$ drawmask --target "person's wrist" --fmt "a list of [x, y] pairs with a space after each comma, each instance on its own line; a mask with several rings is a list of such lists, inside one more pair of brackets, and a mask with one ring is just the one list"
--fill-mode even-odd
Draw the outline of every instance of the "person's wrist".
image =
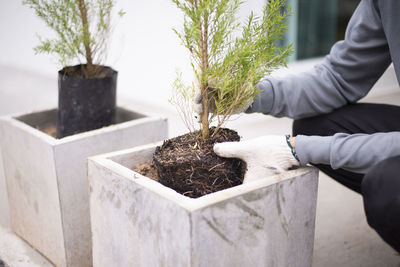
[[290, 137], [289, 140], [290, 145], [292, 146], [295, 151], [295, 143], [296, 137]]
[[293, 156], [297, 161], [298, 162], [300, 162], [299, 159], [295, 150], [295, 137], [292, 137], [289, 135], [284, 136], [286, 137], [286, 142]]

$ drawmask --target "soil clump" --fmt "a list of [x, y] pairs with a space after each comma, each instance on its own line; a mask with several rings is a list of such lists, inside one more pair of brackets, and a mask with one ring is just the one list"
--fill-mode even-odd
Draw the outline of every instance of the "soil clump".
[[161, 147], [157, 147], [153, 159], [154, 166], [157, 170], [158, 180], [161, 184], [165, 185], [186, 196], [194, 198], [242, 184], [246, 167], [246, 163], [239, 159], [220, 158], [213, 152], [213, 145], [217, 143], [231, 141], [240, 141], [239, 135], [233, 130], [222, 128], [214, 135], [215, 127], [210, 129], [211, 136], [208, 140], [202, 141], [199, 131], [174, 138], [165, 141]]

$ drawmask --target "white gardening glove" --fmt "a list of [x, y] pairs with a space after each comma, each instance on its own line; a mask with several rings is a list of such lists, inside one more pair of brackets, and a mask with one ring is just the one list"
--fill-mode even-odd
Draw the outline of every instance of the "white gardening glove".
[[[200, 92], [197, 92], [193, 100], [193, 106], [194, 110], [199, 117], [201, 116], [199, 115], [203, 113], [202, 97]], [[215, 110], [215, 105], [213, 100], [211, 100], [208, 109], [210, 113], [213, 113]]]
[[[203, 112], [202, 97], [200, 93], [196, 93], [194, 98], [193, 101], [193, 108], [197, 115], [198, 120]], [[235, 110], [233, 114], [237, 114], [242, 113], [248, 109], [248, 108], [252, 103], [253, 99], [248, 99], [246, 103], [240, 108]], [[212, 99], [209, 101], [209, 105], [208, 110], [210, 113], [214, 113], [216, 109], [214, 99]]]
[[245, 175], [243, 183], [249, 182], [287, 171], [289, 168], [300, 165], [299, 161], [295, 158], [285, 136], [281, 136], [269, 135], [245, 141], [219, 143], [214, 145], [214, 151], [218, 156], [230, 158], [239, 158], [247, 163], [247, 171]]

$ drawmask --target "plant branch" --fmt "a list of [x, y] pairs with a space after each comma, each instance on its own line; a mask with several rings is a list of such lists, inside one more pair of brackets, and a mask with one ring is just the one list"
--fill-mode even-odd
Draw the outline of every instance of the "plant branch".
[[203, 18], [204, 26], [201, 22], [199, 25], [201, 34], [200, 41], [201, 45], [200, 47], [202, 53], [201, 58], [201, 93], [202, 97], [203, 113], [201, 114], [202, 130], [202, 136], [203, 140], [209, 139], [209, 122], [208, 117], [209, 113], [208, 106], [209, 101], [208, 90], [208, 76], [207, 78], [209, 62], [208, 55], [208, 13], [203, 14]]
[[[258, 93], [256, 86], [262, 77], [269, 74], [275, 69], [286, 65], [286, 58], [292, 51], [291, 45], [277, 47], [276, 42], [283, 37], [283, 33], [287, 28], [285, 20], [290, 14], [289, 9], [282, 11], [285, 7], [287, 0], [268, 0], [262, 11], [262, 16], [258, 17], [251, 13], [246, 23], [241, 28], [236, 15], [240, 6], [243, 2], [239, 0], [172, 0], [181, 11], [185, 12], [183, 32], [175, 31], [184, 46], [190, 51], [192, 67], [198, 82], [198, 90], [201, 94], [202, 98], [203, 113], [200, 115], [203, 140], [209, 138], [209, 126], [214, 118], [218, 118], [218, 124], [215, 132], [237, 111], [247, 107]], [[235, 37], [236, 30], [242, 28], [242, 36]], [[209, 106], [213, 106], [212, 111]]]
[[93, 67], [93, 63], [91, 47], [90, 48], [91, 38], [89, 28], [88, 17], [86, 4], [84, 0], [78, 0], [79, 2], [79, 9], [81, 17], [83, 28], [83, 41], [86, 54], [87, 66], [87, 70], [86, 77], [90, 77], [93, 73], [94, 72]]

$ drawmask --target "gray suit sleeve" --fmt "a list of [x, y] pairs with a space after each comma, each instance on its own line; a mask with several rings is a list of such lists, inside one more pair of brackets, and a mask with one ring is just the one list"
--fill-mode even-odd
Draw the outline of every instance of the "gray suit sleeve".
[[334, 169], [342, 168], [351, 171], [359, 173], [366, 173], [377, 163], [387, 158], [400, 155], [400, 132], [388, 132], [390, 133], [362, 134], [352, 134], [338, 133], [333, 136], [324, 137], [318, 136], [308, 136], [298, 135], [296, 138], [296, 151], [302, 166], [308, 163], [321, 164], [329, 164]]
[[327, 113], [346, 104], [355, 102], [367, 94], [377, 80], [390, 64], [391, 60], [387, 42], [382, 26], [379, 13], [376, 9], [372, 0], [362, 0], [353, 15], [346, 30], [345, 40], [337, 42], [332, 48], [329, 55], [325, 58], [323, 63], [315, 67], [312, 71], [296, 75], [291, 75], [281, 78], [267, 77], [261, 80], [257, 86], [261, 93], [256, 97], [246, 113], [260, 112], [278, 117], [286, 116], [297, 119]]
[[[286, 116], [297, 119], [331, 112], [335, 109], [350, 103], [354, 103], [367, 94], [377, 80], [389, 65], [391, 61], [388, 43], [382, 25], [379, 11], [376, 6], [376, 1], [370, 0], [362, 0], [353, 15], [346, 31], [345, 40], [337, 42], [332, 48], [329, 55], [325, 58], [323, 63], [317, 66], [311, 72], [279, 78], [265, 77], [257, 86], [261, 93], [254, 100], [252, 105], [246, 112], [261, 112], [279, 117]], [[334, 169], [343, 168], [354, 172], [367, 173], [373, 165], [392, 156], [400, 155], [400, 132], [390, 132], [392, 133], [360, 134], [351, 135], [339, 133], [329, 137], [311, 136], [296, 136], [296, 151], [302, 164], [313, 163], [330, 164]]]

